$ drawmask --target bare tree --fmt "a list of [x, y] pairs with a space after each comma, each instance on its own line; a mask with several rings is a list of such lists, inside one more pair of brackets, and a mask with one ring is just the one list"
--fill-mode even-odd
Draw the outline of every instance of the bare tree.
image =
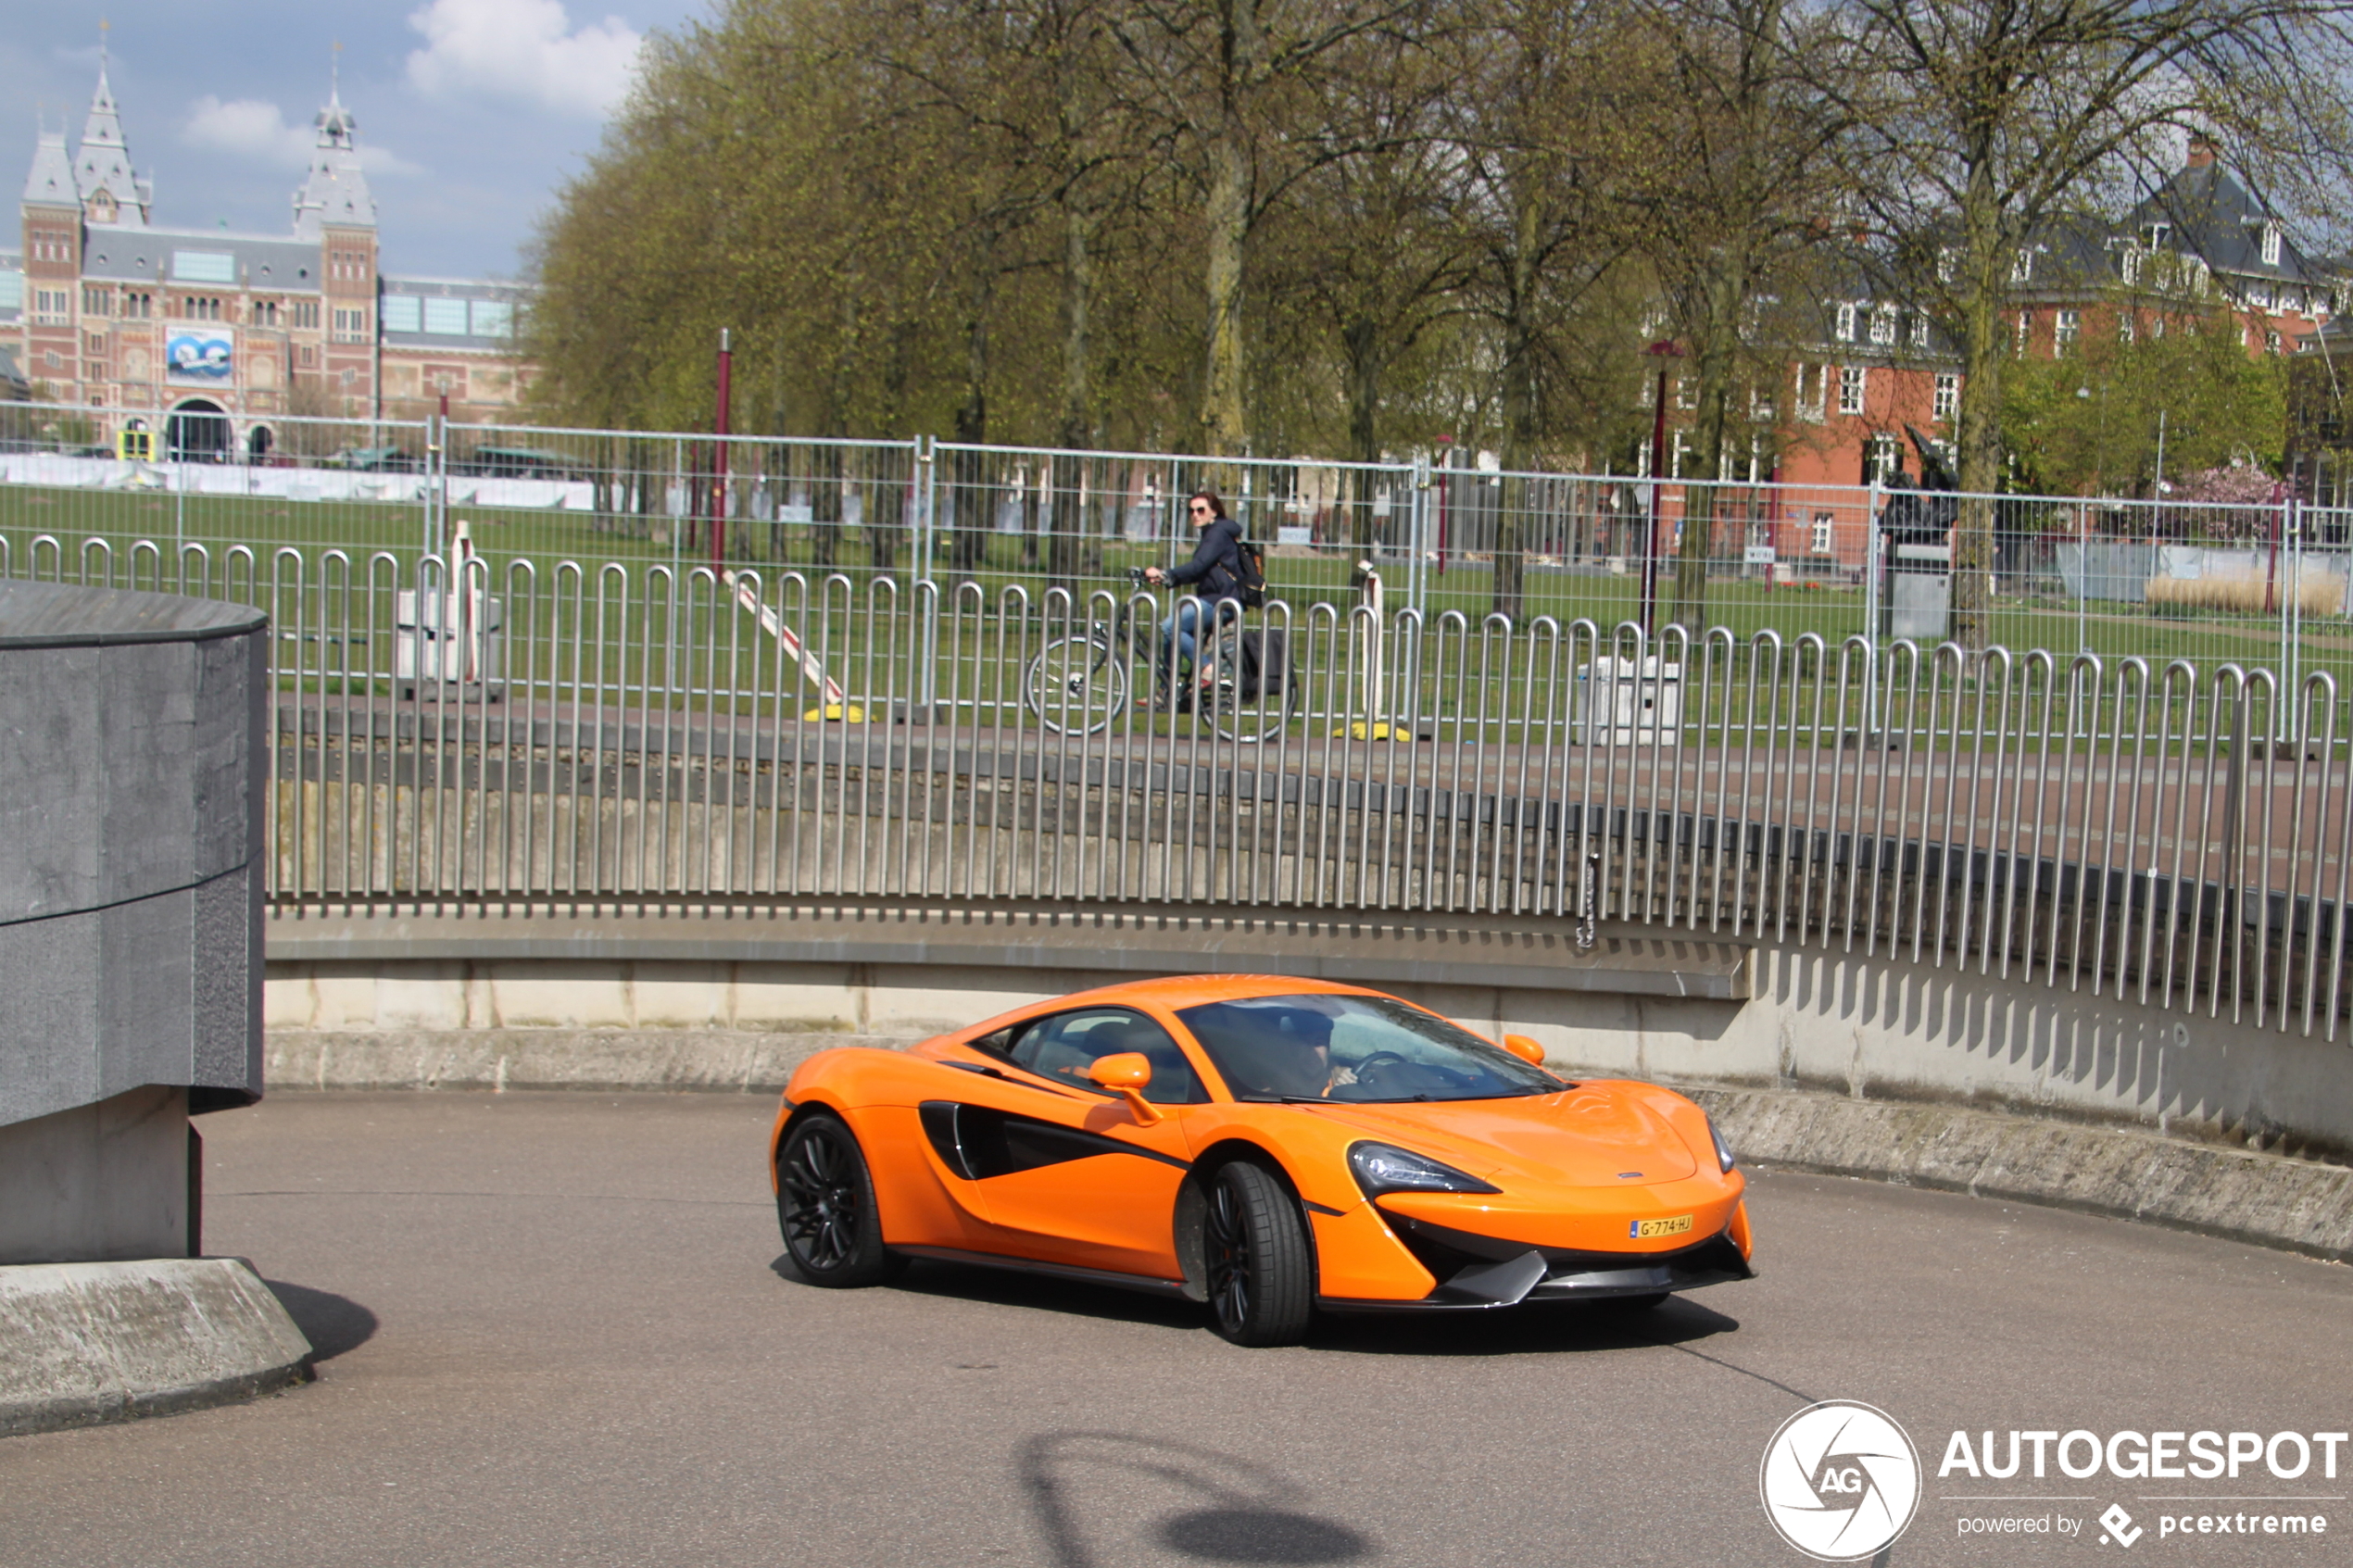
[[2030, 282], [2031, 247], [2040, 229], [2071, 207], [2120, 198], [2193, 130], [2222, 130], [2247, 152], [2294, 145], [2333, 162], [2341, 150], [2326, 133], [2342, 101], [2352, 7], [2337, 0], [1839, 0], [1831, 14], [1851, 46], [1810, 62], [1807, 72], [1843, 118], [1845, 183], [1856, 218], [1867, 220], [1918, 295], [1929, 299], [1959, 344], [1964, 366], [1957, 443], [1963, 499], [1955, 540], [1955, 634], [1972, 650], [1991, 641], [1995, 491], [2002, 473], [2003, 363], [2014, 351], [2013, 291]]

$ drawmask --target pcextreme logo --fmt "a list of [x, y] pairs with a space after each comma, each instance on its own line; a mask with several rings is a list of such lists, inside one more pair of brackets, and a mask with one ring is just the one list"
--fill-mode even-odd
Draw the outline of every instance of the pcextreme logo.
[[1760, 1494], [1766, 1513], [1780, 1536], [1795, 1549], [1820, 1562], [1843, 1562], [1869, 1559], [1900, 1537], [1912, 1521], [1920, 1498], [1922, 1466], [1917, 1450], [1901, 1425], [1875, 1407], [1852, 1401], [1828, 1400], [1810, 1405], [1784, 1422], [1768, 1442], [1760, 1470]]

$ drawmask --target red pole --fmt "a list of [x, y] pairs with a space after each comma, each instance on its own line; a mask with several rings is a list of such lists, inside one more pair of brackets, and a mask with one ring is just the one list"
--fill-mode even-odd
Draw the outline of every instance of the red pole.
[[714, 425], [714, 476], [711, 492], [711, 560], [715, 570], [724, 566], [724, 553], [729, 422], [731, 394], [731, 333], [723, 327], [717, 366], [716, 408]]

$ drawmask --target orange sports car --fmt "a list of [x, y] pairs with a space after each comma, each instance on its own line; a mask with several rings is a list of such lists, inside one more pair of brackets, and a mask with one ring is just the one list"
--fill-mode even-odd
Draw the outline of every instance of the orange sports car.
[[1462, 1311], [1598, 1298], [1653, 1305], [1672, 1292], [1752, 1276], [1743, 1177], [1704, 1111], [1678, 1093], [1633, 1081], [1569, 1082], [1545, 1070], [1536, 1044], [1510, 1035], [1499, 1046], [1414, 1004], [1365, 988], [1284, 977], [1195, 975], [1124, 984], [1026, 1007], [903, 1051], [845, 1047], [814, 1055], [792, 1075], [772, 1135], [771, 1160], [784, 1240], [802, 1276], [822, 1286], [882, 1283], [910, 1258], [951, 1259], [1158, 1292], [1208, 1303], [1218, 1333], [1247, 1347], [1297, 1342], [1315, 1311]]

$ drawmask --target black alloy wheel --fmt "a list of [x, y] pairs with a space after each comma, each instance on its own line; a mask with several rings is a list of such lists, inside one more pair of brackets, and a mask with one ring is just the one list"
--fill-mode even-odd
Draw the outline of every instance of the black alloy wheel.
[[783, 1239], [797, 1269], [808, 1283], [824, 1287], [855, 1287], [882, 1283], [898, 1272], [905, 1261], [885, 1249], [871, 1179], [854, 1135], [847, 1125], [829, 1112], [811, 1111], [799, 1118], [788, 1132], [778, 1159], [778, 1212]]
[[1221, 1167], [1210, 1180], [1204, 1198], [1202, 1251], [1207, 1290], [1216, 1332], [1230, 1342], [1252, 1348], [1292, 1345], [1303, 1340], [1312, 1312], [1314, 1267], [1303, 1216], [1297, 1202], [1274, 1175], [1258, 1165], [1239, 1160]]

